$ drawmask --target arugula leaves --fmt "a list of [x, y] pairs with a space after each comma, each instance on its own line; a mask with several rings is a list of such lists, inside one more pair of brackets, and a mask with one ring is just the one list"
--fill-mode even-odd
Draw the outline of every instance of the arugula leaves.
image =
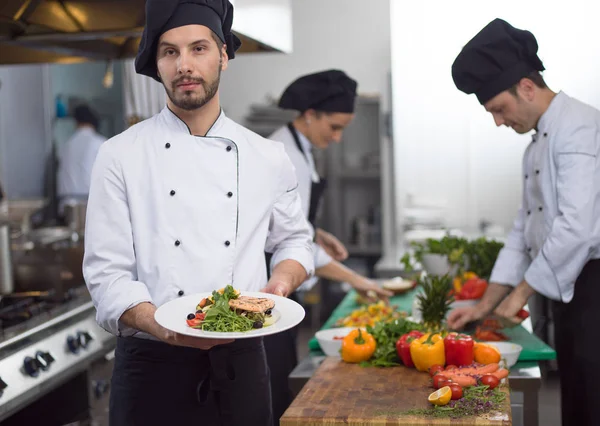
[[377, 345], [376, 350], [371, 359], [362, 363], [361, 366], [365, 367], [369, 366], [382, 367], [387, 367], [400, 365], [400, 361], [396, 349], [396, 343], [401, 336], [414, 330], [423, 330], [423, 325], [409, 321], [403, 318], [399, 318], [388, 323], [382, 322], [377, 323], [372, 327], [367, 325], [367, 331], [375, 338]]
[[202, 330], [206, 331], [229, 332], [239, 332], [248, 331], [253, 328], [253, 321], [246, 317], [239, 315], [232, 311], [229, 305], [229, 300], [239, 297], [232, 286], [228, 284], [225, 288], [222, 294], [214, 290], [212, 295], [214, 303], [207, 311], [204, 321], [202, 323]]

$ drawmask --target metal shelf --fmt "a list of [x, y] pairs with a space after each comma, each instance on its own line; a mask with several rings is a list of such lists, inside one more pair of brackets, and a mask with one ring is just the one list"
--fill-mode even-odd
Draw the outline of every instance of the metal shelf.
[[349, 244], [351, 245], [346, 245], [346, 247], [350, 256], [381, 256], [382, 254], [382, 246], [377, 244], [378, 245], [357, 245]]
[[343, 170], [338, 173], [338, 177], [341, 179], [350, 179], [357, 180], [361, 179], [370, 180], [375, 180], [379, 181], [381, 178], [381, 174], [379, 170], [372, 170], [350, 169], [346, 169], [348, 170]]

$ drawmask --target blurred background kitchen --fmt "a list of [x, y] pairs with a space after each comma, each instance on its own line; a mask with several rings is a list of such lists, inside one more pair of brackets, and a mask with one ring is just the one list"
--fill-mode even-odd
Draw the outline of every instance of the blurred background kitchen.
[[[569, 4], [512, 0], [486, 5], [474, 0], [407, 2], [391, 0], [234, 0], [235, 12], [234, 29], [244, 42], [241, 52], [222, 77], [221, 102], [228, 116], [266, 137], [292, 117], [275, 105], [286, 84], [303, 74], [331, 68], [342, 69], [359, 82], [356, 119], [345, 132], [342, 143], [316, 155], [318, 171], [330, 181], [318, 224], [338, 237], [350, 250], [347, 265], [369, 277], [393, 277], [403, 273], [400, 259], [410, 242], [440, 237], [448, 230], [471, 237], [486, 235], [501, 240], [509, 230], [521, 199], [521, 158], [531, 136], [495, 127], [491, 117], [471, 98], [455, 89], [449, 69], [462, 44], [493, 18], [500, 17], [534, 32], [540, 45], [539, 54], [548, 70], [543, 75], [552, 89], [561, 91], [600, 108], [600, 57], [595, 52], [600, 34], [593, 1], [571, 0]], [[163, 86], [134, 73], [132, 61], [144, 21], [144, 0], [3, 0], [0, 6], [0, 297], [0, 424], [66, 424], [78, 419], [105, 425], [114, 339], [94, 323], [94, 312], [80, 274], [86, 200], [76, 200], [59, 209], [57, 182], [60, 150], [75, 131], [74, 108], [85, 103], [98, 114], [98, 133], [108, 138], [161, 110], [165, 103]], [[304, 343], [320, 327], [350, 288], [343, 283], [321, 283], [303, 296], [308, 315], [303, 326]], [[556, 424], [558, 399], [550, 379], [540, 393], [541, 424]], [[308, 352], [307, 344], [300, 342], [301, 359]]]

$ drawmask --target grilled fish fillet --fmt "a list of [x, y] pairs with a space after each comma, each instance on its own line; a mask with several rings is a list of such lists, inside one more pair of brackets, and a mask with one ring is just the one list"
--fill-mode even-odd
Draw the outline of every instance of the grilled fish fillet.
[[229, 300], [229, 306], [234, 309], [247, 311], [252, 312], [258, 312], [262, 313], [274, 307], [275, 303], [272, 299], [264, 298], [258, 298], [246, 296], [240, 296], [236, 299]]

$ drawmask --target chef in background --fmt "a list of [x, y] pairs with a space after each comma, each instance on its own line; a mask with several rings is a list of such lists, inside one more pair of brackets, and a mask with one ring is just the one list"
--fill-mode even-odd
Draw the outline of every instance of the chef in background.
[[[378, 297], [386, 298], [392, 295], [374, 282], [346, 267], [341, 262], [349, 256], [345, 247], [335, 236], [316, 226], [315, 221], [326, 187], [326, 180], [317, 173], [313, 156], [313, 149], [325, 149], [333, 143], [341, 143], [343, 131], [353, 119], [357, 89], [357, 82], [340, 70], [327, 70], [300, 77], [289, 85], [282, 94], [279, 103], [279, 108], [294, 110], [300, 113], [294, 120], [274, 132], [268, 139], [282, 142], [284, 147], [294, 166], [304, 214], [314, 229], [314, 241], [313, 245], [315, 268], [315, 276], [306, 281], [297, 291], [309, 291], [319, 278], [348, 283], [363, 296], [372, 300]], [[271, 382], [274, 417], [278, 420], [292, 401], [292, 394], [288, 384], [288, 377], [297, 364], [296, 345], [296, 328], [287, 332], [267, 337], [265, 341], [268, 363], [271, 374]]]
[[495, 19], [484, 28], [461, 50], [452, 67], [452, 74], [457, 88], [468, 94], [474, 93], [483, 107], [492, 115], [497, 126], [505, 125], [522, 134], [535, 131], [523, 159], [523, 201], [512, 229], [493, 269], [489, 288], [479, 304], [473, 307], [455, 309], [449, 316], [448, 323], [451, 328], [461, 328], [468, 322], [480, 319], [491, 312], [519, 323], [517, 314], [536, 291], [553, 301], [556, 348], [560, 373], [563, 426], [590, 426], [599, 424], [595, 408], [600, 380], [600, 343], [593, 331], [600, 321], [598, 302], [600, 298], [600, 111], [573, 98], [561, 91], [556, 93], [547, 86], [540, 72], [545, 69], [537, 54], [538, 45], [533, 33], [515, 28], [501, 19]]
[[92, 168], [100, 147], [107, 139], [98, 132], [99, 120], [97, 114], [87, 105], [83, 104], [76, 107], [73, 112], [77, 127], [75, 132], [64, 144], [58, 152], [59, 168], [57, 181], [57, 190], [61, 207], [70, 200], [86, 201], [89, 193]]

